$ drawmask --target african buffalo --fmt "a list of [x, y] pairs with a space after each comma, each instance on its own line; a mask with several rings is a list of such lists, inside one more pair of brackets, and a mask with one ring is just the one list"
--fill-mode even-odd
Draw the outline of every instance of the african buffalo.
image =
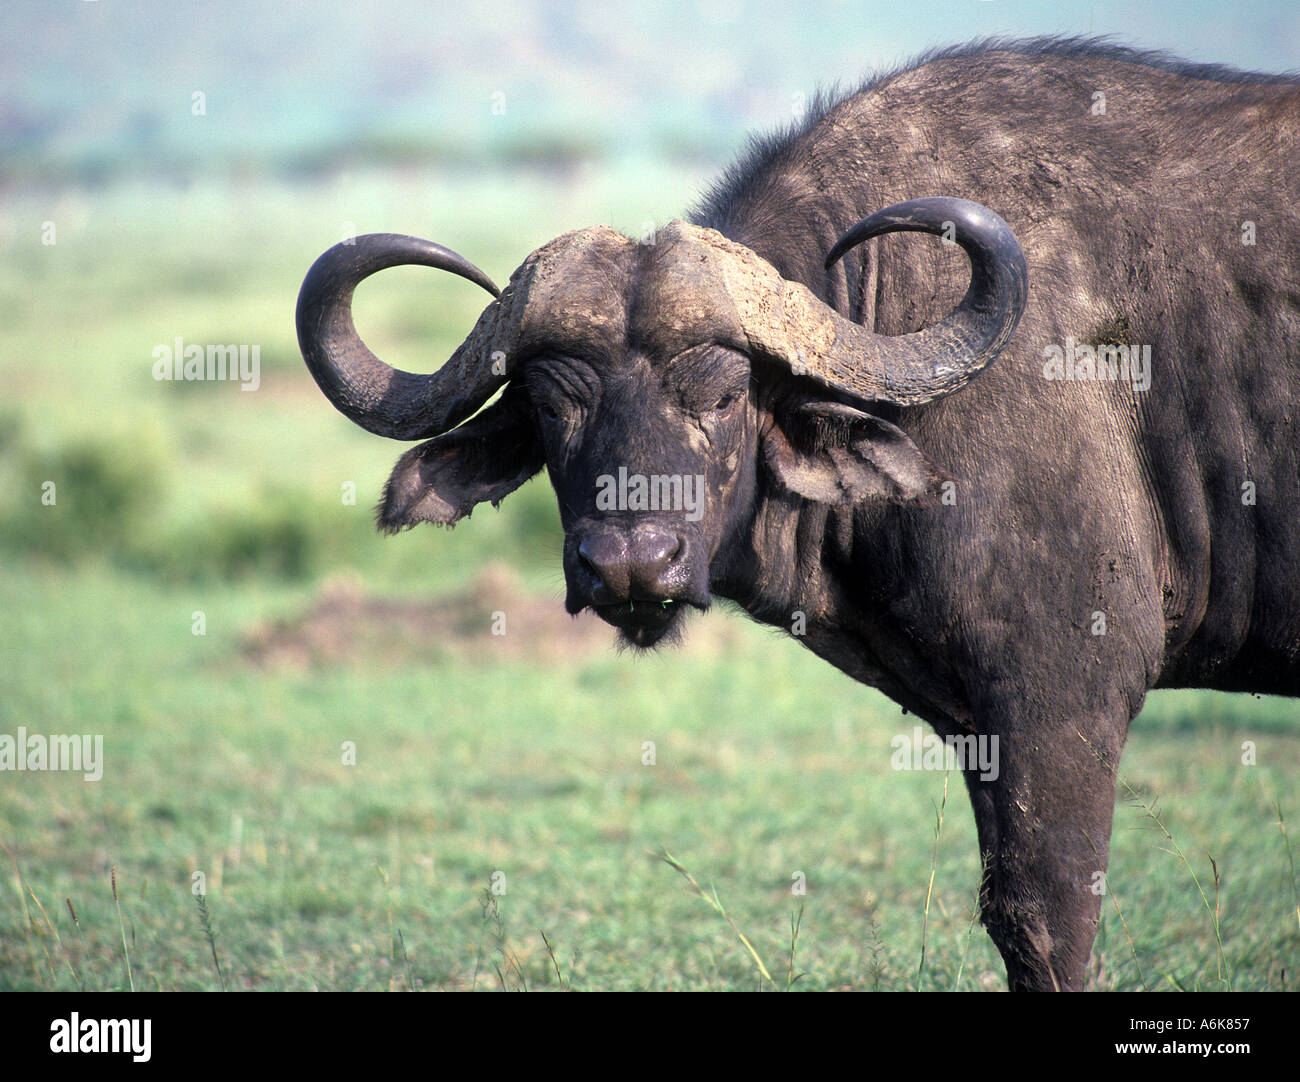
[[[998, 737], [997, 770], [964, 765], [986, 867], [981, 912], [1015, 989], [1081, 988], [1102, 900], [1093, 888], [1107, 861], [1118, 756], [1149, 688], [1196, 687], [1300, 695], [1300, 79], [1193, 65], [1092, 40], [1038, 40], [948, 48], [817, 105], [791, 130], [756, 141], [691, 215], [639, 243], [603, 226], [568, 233], [532, 252], [503, 291], [454, 251], [406, 236], [372, 235], [327, 251], [306, 275], [296, 315], [301, 352], [327, 398], [361, 427], [400, 440], [434, 437], [400, 457], [378, 509], [381, 529], [456, 522], [482, 501], [498, 502], [545, 465], [560, 502], [569, 611], [591, 607], [635, 645], [648, 648], [676, 629], [684, 611], [726, 597], [929, 722], [942, 737]], [[448, 364], [430, 376], [394, 371], [363, 346], [350, 319], [351, 292], [362, 278], [400, 263], [448, 269], [497, 294]]]

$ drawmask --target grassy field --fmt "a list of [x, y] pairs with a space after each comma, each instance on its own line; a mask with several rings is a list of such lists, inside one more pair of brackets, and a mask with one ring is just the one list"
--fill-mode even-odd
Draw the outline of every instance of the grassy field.
[[[0, 427], [0, 732], [102, 733], [106, 765], [98, 783], [61, 773], [0, 773], [0, 835], [7, 867], [0, 895], [0, 989], [686, 989], [933, 989], [1005, 988], [1000, 960], [972, 914], [978, 870], [974, 828], [959, 777], [890, 769], [891, 741], [915, 720], [789, 642], [722, 611], [709, 614], [683, 649], [642, 658], [614, 654], [608, 636], [565, 630], [554, 499], [540, 481], [454, 530], [378, 538], [369, 511], [401, 446], [358, 431], [326, 405], [302, 367], [291, 332], [295, 291], [310, 260], [349, 229], [413, 231], [457, 247], [501, 282], [530, 248], [561, 231], [604, 219], [632, 234], [681, 210], [700, 177], [630, 171], [624, 176], [516, 176], [490, 183], [431, 174], [360, 175], [323, 188], [144, 189], [16, 202], [0, 244], [0, 314], [6, 326], [0, 376], [9, 390]], [[1300, 704], [1274, 699], [1163, 692], [1150, 698], [1127, 747], [1093, 984], [1098, 988], [1279, 989], [1296, 987], [1300, 924], [1294, 852], [1300, 827]], [[483, 304], [471, 285], [404, 269], [361, 288], [357, 322], [386, 360], [426, 370], [454, 348]], [[260, 389], [153, 381], [151, 349], [175, 340], [261, 345]], [[379, 626], [383, 606], [422, 605], [396, 632]], [[518, 576], [492, 588], [474, 585], [503, 565]], [[56, 222], [57, 244], [38, 243], [43, 221]], [[40, 503], [44, 481], [57, 482], [56, 505]], [[495, 611], [506, 613], [507, 635], [490, 634]]]

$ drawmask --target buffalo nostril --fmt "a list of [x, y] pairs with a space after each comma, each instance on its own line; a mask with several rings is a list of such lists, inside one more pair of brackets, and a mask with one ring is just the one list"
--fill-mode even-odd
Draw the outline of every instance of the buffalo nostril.
[[673, 561], [681, 550], [682, 546], [682, 540], [680, 536], [673, 534], [664, 538], [661, 545], [662, 558], [668, 562]]
[[661, 595], [670, 588], [671, 571], [684, 551], [684, 540], [676, 533], [659, 530], [642, 530], [634, 533], [628, 547], [629, 577], [638, 590], [652, 597]]
[[657, 534], [644, 540], [641, 544], [633, 546], [632, 559], [648, 568], [663, 568], [671, 564], [681, 548], [681, 540], [678, 536]]
[[626, 595], [629, 586], [628, 549], [626, 540], [619, 532], [603, 531], [588, 536], [579, 544], [577, 553], [580, 564], [606, 590], [617, 596]]

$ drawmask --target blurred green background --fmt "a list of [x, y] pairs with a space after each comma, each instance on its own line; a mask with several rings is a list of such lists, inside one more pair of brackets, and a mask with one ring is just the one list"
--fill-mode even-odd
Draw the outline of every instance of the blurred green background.
[[[859, 3], [480, 4], [471, 13], [405, 0], [381, 8], [317, 2], [193, 4], [72, 0], [5, 4], [0, 30], [0, 732], [103, 733], [105, 777], [0, 773], [0, 838], [12, 858], [0, 899], [0, 987], [755, 987], [807, 973], [796, 987], [1000, 987], [1002, 966], [970, 915], [978, 869], [970, 816], [957, 779], [889, 770], [890, 739], [914, 721], [790, 643], [717, 610], [679, 651], [642, 659], [614, 655], [607, 635], [562, 617], [559, 525], [549, 487], [539, 480], [454, 530], [378, 537], [370, 510], [402, 446], [361, 432], [331, 409], [305, 372], [293, 337], [293, 305], [303, 273], [320, 251], [352, 232], [413, 232], [460, 250], [501, 283], [528, 252], [560, 232], [605, 221], [633, 236], [682, 213], [756, 131], [789, 123], [814, 90], [979, 34], [1106, 33], [1193, 59], [1282, 71], [1300, 55], [1300, 17], [1290, 4], [1225, 4]], [[1292, 853], [1278, 816], [1297, 817], [1300, 709], [1288, 700], [1162, 693], [1135, 724], [1117, 822], [1112, 886], [1092, 977], [1097, 987], [1294, 987], [1299, 921]], [[484, 303], [472, 284], [405, 268], [368, 281], [357, 293], [357, 323], [376, 352], [401, 368], [431, 370], [457, 346]], [[155, 350], [176, 342], [257, 346], [260, 383], [154, 380]], [[667, 849], [723, 900], [777, 979], [768, 983], [732, 930], [656, 852]], [[805, 907], [793, 969], [782, 972], [798, 908]]]

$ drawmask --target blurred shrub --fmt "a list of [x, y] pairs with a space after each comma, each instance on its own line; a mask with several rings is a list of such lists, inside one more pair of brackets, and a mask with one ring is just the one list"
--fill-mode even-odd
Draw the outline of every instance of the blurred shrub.
[[11, 436], [0, 451], [5, 458], [5, 472], [11, 479], [10, 492], [0, 512], [0, 543], [9, 548], [62, 560], [121, 551], [141, 532], [162, 491], [164, 482], [154, 439], [131, 440], [121, 436], [84, 437], [50, 449], [37, 450], [24, 446], [20, 437]]
[[[541, 568], [559, 573], [563, 541], [555, 497], [544, 475], [510, 496], [498, 513], [487, 506], [477, 509], [472, 522], [453, 532], [422, 530], [420, 538], [386, 539], [377, 534], [369, 507], [347, 506], [306, 487], [246, 485], [237, 477], [214, 485], [210, 471], [170, 465], [187, 459], [147, 418], [116, 434], [98, 434], [47, 447], [34, 447], [25, 439], [18, 416], [0, 411], [0, 553], [59, 562], [101, 561], [173, 582], [217, 582], [241, 579], [310, 580], [344, 566], [424, 588], [460, 580], [469, 568], [488, 560], [505, 560], [520, 568]], [[42, 494], [52, 492], [53, 503], [42, 503]]]
[[192, 521], [170, 531], [162, 542], [133, 555], [132, 562], [167, 579], [190, 581], [226, 580], [259, 576], [296, 580], [312, 577], [319, 571], [328, 540], [307, 497], [291, 491], [274, 491], [247, 505], [208, 510], [200, 520]]
[[224, 579], [257, 575], [296, 580], [317, 572], [326, 540], [313, 524], [319, 518], [303, 494], [279, 491], [235, 507], [206, 510], [200, 519], [177, 526], [168, 522], [169, 457], [157, 432], [145, 425], [138, 433], [81, 437], [50, 448], [37, 449], [25, 444], [16, 417], [0, 416], [0, 471], [7, 493], [0, 510], [0, 548], [25, 556], [64, 562], [99, 559], [168, 578], [186, 580]]

